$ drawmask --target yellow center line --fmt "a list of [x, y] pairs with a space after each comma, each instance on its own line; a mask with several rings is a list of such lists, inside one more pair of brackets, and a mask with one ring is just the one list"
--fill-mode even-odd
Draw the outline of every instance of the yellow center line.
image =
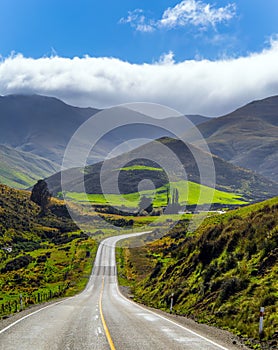
[[103, 276], [102, 285], [99, 301], [99, 307], [101, 319], [105, 333], [107, 340], [109, 344], [111, 350], [116, 350], [116, 349], [111, 336], [108, 328], [103, 314], [102, 305], [102, 301], [104, 286], [104, 278]]

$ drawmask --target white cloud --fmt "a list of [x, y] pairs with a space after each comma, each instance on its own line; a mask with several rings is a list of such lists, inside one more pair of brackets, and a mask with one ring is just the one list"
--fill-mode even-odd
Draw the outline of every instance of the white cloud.
[[162, 55], [161, 56], [158, 63], [164, 65], [170, 65], [175, 63], [174, 56], [174, 55], [173, 51], [169, 51], [167, 54], [165, 53]]
[[236, 5], [233, 3], [223, 7], [216, 8], [210, 4], [204, 2], [200, 0], [183, 0], [175, 6], [171, 7], [164, 11], [161, 19], [155, 21], [155, 20], [146, 18], [142, 9], [137, 9], [134, 11], [130, 11], [127, 18], [122, 18], [119, 23], [128, 23], [138, 31], [147, 32], [153, 31], [156, 29], [163, 28], [172, 29], [178, 27], [184, 27], [190, 25], [197, 27], [202, 30], [205, 30], [211, 27], [215, 28], [218, 23], [226, 22], [232, 19], [236, 14]]
[[121, 18], [119, 22], [120, 23], [128, 23], [138, 31], [145, 32], [150, 32], [154, 30], [155, 29], [153, 25], [151, 25], [151, 21], [148, 22], [150, 23], [146, 23], [147, 19], [146, 18], [143, 14], [143, 10], [141, 9], [136, 9], [136, 10], [128, 12], [128, 17], [126, 18]]
[[278, 38], [272, 38], [270, 46], [259, 53], [253, 53], [245, 57], [227, 59], [227, 58], [216, 61], [204, 60], [193, 60], [175, 63], [172, 51], [161, 57], [159, 61], [152, 64], [133, 64], [114, 58], [96, 58], [87, 56], [82, 58], [43, 57], [38, 59], [26, 58], [21, 55], [14, 55], [0, 61], [0, 94], [27, 93], [35, 93], [55, 96], [71, 104], [82, 106], [105, 107], [117, 104], [136, 101], [160, 103], [189, 114], [196, 113], [213, 116], [226, 113], [252, 100], [278, 94]]
[[200, 27], [204, 29], [210, 26], [214, 27], [219, 23], [231, 20], [235, 16], [236, 10], [236, 4], [229, 4], [225, 7], [215, 8], [208, 4], [202, 1], [190, 0], [184, 0], [172, 8], [168, 8], [163, 14], [162, 18], [159, 22], [159, 26], [165, 27], [172, 28], [180, 26], [185, 26], [189, 24]]

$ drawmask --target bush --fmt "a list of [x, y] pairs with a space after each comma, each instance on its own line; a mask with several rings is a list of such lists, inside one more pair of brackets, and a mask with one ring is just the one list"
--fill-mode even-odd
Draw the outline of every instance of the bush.
[[219, 299], [222, 303], [223, 302], [227, 300], [233, 295], [238, 292], [247, 287], [248, 282], [234, 277], [235, 278], [231, 278], [223, 282], [221, 286], [221, 291], [219, 295]]
[[25, 255], [14, 259], [8, 262], [5, 267], [1, 270], [1, 273], [6, 273], [7, 271], [11, 271], [20, 269], [24, 267], [27, 267], [33, 260], [33, 258], [29, 255]]

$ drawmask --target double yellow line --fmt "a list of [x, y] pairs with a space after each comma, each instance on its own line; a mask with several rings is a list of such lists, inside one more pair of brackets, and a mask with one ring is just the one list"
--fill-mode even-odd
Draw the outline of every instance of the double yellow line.
[[116, 350], [115, 346], [112, 339], [111, 335], [108, 328], [103, 314], [102, 305], [102, 301], [104, 286], [104, 278], [103, 276], [101, 291], [99, 301], [99, 307], [101, 319], [105, 333], [107, 340], [109, 344], [111, 350]]

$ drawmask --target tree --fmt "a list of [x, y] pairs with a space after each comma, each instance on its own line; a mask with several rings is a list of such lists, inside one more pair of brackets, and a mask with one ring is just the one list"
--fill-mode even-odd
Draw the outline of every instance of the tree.
[[176, 188], [173, 190], [172, 201], [172, 205], [174, 206], [178, 206], [179, 204], [179, 193], [177, 189]]
[[170, 184], [169, 182], [166, 186], [166, 193], [167, 203], [167, 207], [170, 203], [170, 191], [169, 186], [170, 188]]
[[179, 203], [179, 193], [177, 188], [174, 188], [172, 194], [172, 196], [171, 201], [170, 199], [166, 210], [168, 214], [174, 214], [178, 213], [181, 207]]
[[44, 213], [45, 213], [51, 198], [51, 193], [49, 192], [47, 182], [46, 184], [45, 180], [39, 180], [34, 186], [32, 190], [31, 197], [30, 196], [31, 201], [32, 201], [37, 204], [41, 207], [41, 212]]
[[151, 213], [153, 209], [152, 199], [143, 195], [144, 196], [141, 196], [139, 204], [139, 212], [144, 211], [149, 212], [147, 213]]

